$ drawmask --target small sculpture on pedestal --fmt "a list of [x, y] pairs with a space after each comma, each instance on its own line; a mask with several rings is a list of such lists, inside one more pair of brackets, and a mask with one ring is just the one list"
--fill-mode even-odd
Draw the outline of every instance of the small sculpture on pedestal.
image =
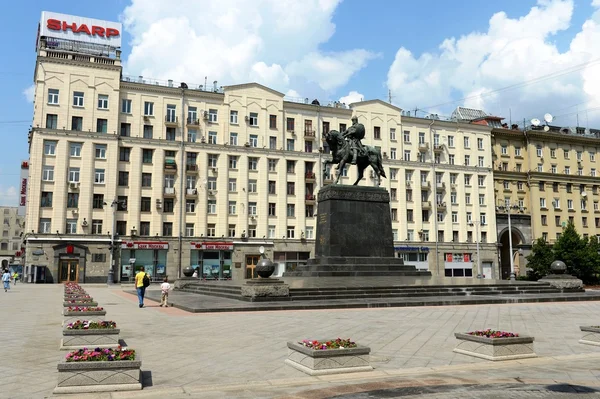
[[557, 260], [550, 265], [551, 273], [537, 281], [548, 283], [552, 286], [564, 292], [579, 292], [584, 291], [582, 281], [574, 276], [566, 274], [566, 265], [563, 261]]

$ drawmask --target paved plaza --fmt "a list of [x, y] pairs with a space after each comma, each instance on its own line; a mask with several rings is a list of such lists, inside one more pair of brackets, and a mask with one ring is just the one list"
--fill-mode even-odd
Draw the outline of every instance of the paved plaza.
[[[189, 313], [176, 308], [160, 308], [156, 302], [147, 301], [147, 307], [139, 310], [136, 297], [126, 292], [130, 287], [95, 285], [84, 285], [85, 290], [107, 310], [107, 320], [115, 320], [127, 345], [141, 353], [144, 387], [142, 391], [105, 394], [75, 395], [79, 398], [322, 398], [337, 397], [347, 399], [410, 397], [416, 395], [424, 399], [475, 398], [600, 398], [600, 348], [579, 344], [579, 325], [600, 325], [600, 302], [581, 302], [326, 310], [304, 310], [263, 312]], [[0, 307], [3, 359], [0, 363], [0, 398], [50, 398], [57, 381], [56, 365], [66, 352], [58, 350], [61, 337], [63, 285], [16, 285], [8, 293], [0, 292]], [[312, 377], [284, 364], [287, 354], [286, 341], [308, 338], [339, 337], [352, 339], [371, 348], [373, 372]], [[491, 362], [454, 353], [455, 333], [490, 327], [534, 336], [537, 358], [502, 362]]]

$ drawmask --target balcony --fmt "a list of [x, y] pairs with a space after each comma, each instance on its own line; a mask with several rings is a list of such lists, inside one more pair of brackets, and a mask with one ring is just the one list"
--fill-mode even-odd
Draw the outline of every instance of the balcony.
[[419, 143], [419, 151], [422, 152], [427, 152], [429, 149], [429, 144], [427, 143]]
[[195, 118], [188, 117], [187, 120], [187, 126], [193, 126], [191, 127], [198, 126], [200, 125], [199, 119]]
[[308, 182], [315, 182], [316, 176], [314, 172], [310, 171], [309, 171], [305, 173], [305, 181]]
[[324, 179], [324, 183], [326, 183], [331, 184], [333, 181], [333, 176], [331, 174], [327, 174]]
[[169, 115], [165, 116], [165, 125], [168, 126], [176, 127], [179, 125], [177, 116], [172, 116]]
[[175, 188], [173, 187], [165, 187], [164, 190], [164, 195], [167, 197], [174, 197], [175, 195]]
[[196, 164], [186, 164], [186, 171], [192, 173], [197, 173], [198, 171], [198, 165]]
[[304, 132], [304, 137], [310, 139], [314, 139], [316, 135], [314, 130], [305, 129]]
[[316, 199], [314, 194], [306, 194], [305, 197], [305, 203], [308, 204], [314, 204]]
[[444, 191], [446, 187], [445, 188], [445, 183], [443, 182], [436, 182], [436, 190], [439, 191]]
[[170, 158], [166, 158], [164, 164], [164, 169], [167, 170], [177, 170], [177, 165], [175, 159]]
[[186, 195], [189, 196], [196, 196], [197, 194], [198, 193], [196, 188], [187, 188], [186, 191]]
[[445, 211], [446, 209], [446, 203], [444, 202], [441, 202], [437, 203], [437, 210], [440, 211]]
[[421, 185], [422, 189], [430, 189], [431, 187], [431, 182], [427, 181], [421, 181]]
[[431, 209], [432, 206], [430, 201], [423, 201], [422, 203], [421, 201], [422, 208], [423, 210], [427, 210]]
[[439, 153], [443, 152], [443, 146], [439, 144], [434, 144], [434, 151], [435, 153]]

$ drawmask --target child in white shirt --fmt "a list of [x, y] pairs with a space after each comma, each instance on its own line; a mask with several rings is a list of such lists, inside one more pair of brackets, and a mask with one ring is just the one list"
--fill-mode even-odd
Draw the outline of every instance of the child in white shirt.
[[162, 292], [160, 306], [162, 307], [164, 303], [164, 307], [168, 307], [167, 301], [168, 299], [168, 293], [172, 286], [168, 283], [168, 279], [169, 278], [165, 277], [162, 284], [161, 285], [161, 290]]

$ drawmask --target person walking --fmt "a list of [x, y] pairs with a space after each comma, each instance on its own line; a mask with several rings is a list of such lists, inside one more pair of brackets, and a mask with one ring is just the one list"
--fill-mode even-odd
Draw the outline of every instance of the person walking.
[[11, 275], [9, 271], [5, 269], [3, 274], [2, 275], [2, 280], [4, 287], [5, 292], [6, 292], [10, 289], [10, 285]]
[[143, 267], [142, 265], [139, 271], [135, 277], [135, 284], [138, 296], [139, 304], [139, 308], [143, 308], [144, 304], [144, 299], [146, 287], [149, 286], [149, 279], [145, 271], [144, 265]]
[[161, 300], [160, 304], [161, 308], [163, 305], [168, 308], [168, 302], [167, 304], [169, 290], [171, 289], [171, 285], [168, 282], [168, 277], [165, 277], [162, 284], [161, 285]]
[[16, 285], [19, 277], [18, 273], [15, 271], [12, 276], [13, 280], [13, 284]]

